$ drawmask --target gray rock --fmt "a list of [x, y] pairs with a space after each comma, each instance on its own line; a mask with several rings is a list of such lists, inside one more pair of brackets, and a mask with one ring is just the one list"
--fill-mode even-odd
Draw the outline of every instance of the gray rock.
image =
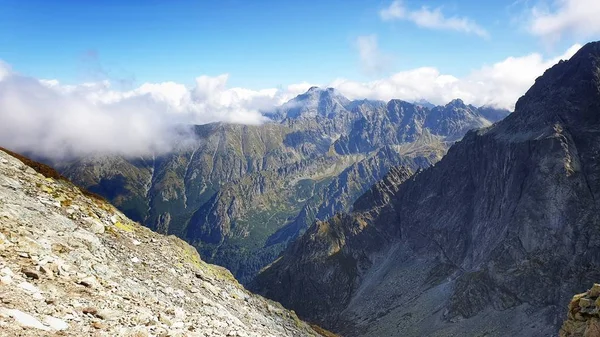
[[[564, 310], [574, 292], [581, 291], [600, 278], [600, 160], [600, 41], [586, 45], [568, 61], [559, 63], [545, 72], [517, 103], [515, 112], [493, 126], [470, 132], [451, 148], [440, 162], [405, 181], [390, 195], [383, 186], [376, 187], [356, 202], [353, 213], [339, 215], [325, 222], [317, 222], [273, 264], [259, 275], [253, 288], [295, 310], [300, 316], [322, 323], [346, 336], [472, 336], [555, 336], [564, 318]], [[451, 113], [468, 113], [460, 102], [454, 102]], [[460, 129], [461, 125], [449, 121], [442, 129]], [[581, 313], [575, 313], [575, 319], [586, 319]]]

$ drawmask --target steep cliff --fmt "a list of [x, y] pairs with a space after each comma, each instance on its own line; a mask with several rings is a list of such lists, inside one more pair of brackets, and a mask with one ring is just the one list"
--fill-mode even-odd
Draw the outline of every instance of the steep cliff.
[[[301, 316], [317, 320], [349, 336], [387, 335], [412, 336], [484, 335], [489, 336], [554, 336], [563, 320], [563, 309], [573, 293], [581, 291], [600, 276], [600, 224], [598, 204], [600, 187], [600, 43], [589, 43], [568, 61], [562, 61], [544, 73], [517, 103], [515, 112], [493, 126], [470, 132], [438, 163], [403, 182], [387, 202], [362, 198], [355, 205], [355, 213], [337, 216], [325, 223], [317, 222], [279, 259], [259, 275], [253, 288], [297, 311]], [[331, 277], [341, 270], [344, 277]], [[303, 287], [297, 285], [297, 279], [304, 280]], [[461, 126], [449, 122], [451, 128]]]

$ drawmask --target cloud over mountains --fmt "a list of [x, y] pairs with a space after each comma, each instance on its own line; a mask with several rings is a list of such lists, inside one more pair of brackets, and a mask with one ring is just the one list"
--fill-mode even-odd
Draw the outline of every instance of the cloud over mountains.
[[[265, 119], [261, 113], [283, 103], [308, 89], [313, 84], [305, 83], [292, 84], [284, 88], [269, 88], [260, 90], [227, 87], [228, 75], [197, 77], [192, 87], [172, 82], [145, 83], [132, 90], [115, 90], [109, 81], [103, 81], [73, 85], [64, 85], [55, 80], [36, 79], [16, 73], [7, 64], [0, 62], [0, 145], [19, 151], [55, 157], [96, 153], [118, 153], [129, 156], [138, 156], [167, 151], [186, 140], [185, 126], [219, 121], [232, 123], [255, 124], [263, 123]], [[437, 104], [443, 104], [458, 97], [474, 105], [491, 105], [511, 109], [516, 101], [545, 69], [562, 59], [569, 58], [580, 47], [575, 44], [561, 55], [547, 59], [538, 54], [507, 58], [494, 64], [484, 66], [461, 78], [442, 73], [434, 67], [425, 67], [398, 72], [388, 77], [368, 82], [339, 79], [320, 85], [334, 87], [351, 99], [375, 99], [386, 100], [397, 98], [409, 101], [425, 99]]]

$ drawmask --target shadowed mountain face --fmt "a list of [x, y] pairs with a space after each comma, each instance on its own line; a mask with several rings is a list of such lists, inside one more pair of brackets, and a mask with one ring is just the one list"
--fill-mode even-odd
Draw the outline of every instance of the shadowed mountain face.
[[349, 210], [354, 200], [380, 179], [394, 166], [403, 165], [412, 170], [427, 167], [441, 158], [450, 143], [459, 138], [467, 129], [490, 125], [494, 120], [485, 119], [477, 108], [452, 103], [447, 106], [431, 109], [396, 100], [387, 103], [376, 101], [350, 101], [332, 89], [313, 88], [268, 114], [273, 122], [257, 126], [222, 124], [209, 124], [195, 127], [196, 138], [169, 154], [148, 158], [128, 158], [109, 156], [83, 158], [61, 166], [61, 171], [73, 181], [107, 198], [133, 219], [162, 233], [175, 234], [193, 244], [207, 261], [228, 267], [242, 282], [248, 282], [263, 267], [274, 260], [290, 241], [299, 235], [315, 220], [326, 220], [337, 212]]
[[[387, 177], [355, 202], [353, 213], [337, 215], [326, 222], [317, 221], [272, 264], [257, 276], [251, 288], [293, 309], [303, 317], [320, 322], [348, 336], [555, 336], [563, 320], [565, 309], [573, 293], [580, 292], [600, 277], [600, 221], [599, 217], [600, 175], [600, 42], [587, 44], [568, 61], [562, 61], [547, 71], [517, 103], [515, 112], [493, 126], [469, 132], [434, 166], [411, 176], [406, 169], [391, 170]], [[431, 129], [450, 133], [464, 128], [452, 118], [471, 115], [470, 108], [457, 100], [442, 108], [434, 108], [426, 119], [449, 118]]]

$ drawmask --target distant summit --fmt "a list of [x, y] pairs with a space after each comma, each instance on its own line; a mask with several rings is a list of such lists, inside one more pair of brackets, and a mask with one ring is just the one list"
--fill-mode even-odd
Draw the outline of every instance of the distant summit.
[[310, 118], [318, 116], [325, 117], [333, 117], [338, 113], [346, 109], [350, 103], [348, 99], [332, 88], [323, 89], [313, 86], [306, 92], [289, 101], [278, 108], [274, 116], [279, 119], [294, 118]]
[[431, 108], [435, 107], [435, 105], [428, 101], [424, 99], [422, 99], [415, 101], [414, 104], [419, 106], [431, 109]]

